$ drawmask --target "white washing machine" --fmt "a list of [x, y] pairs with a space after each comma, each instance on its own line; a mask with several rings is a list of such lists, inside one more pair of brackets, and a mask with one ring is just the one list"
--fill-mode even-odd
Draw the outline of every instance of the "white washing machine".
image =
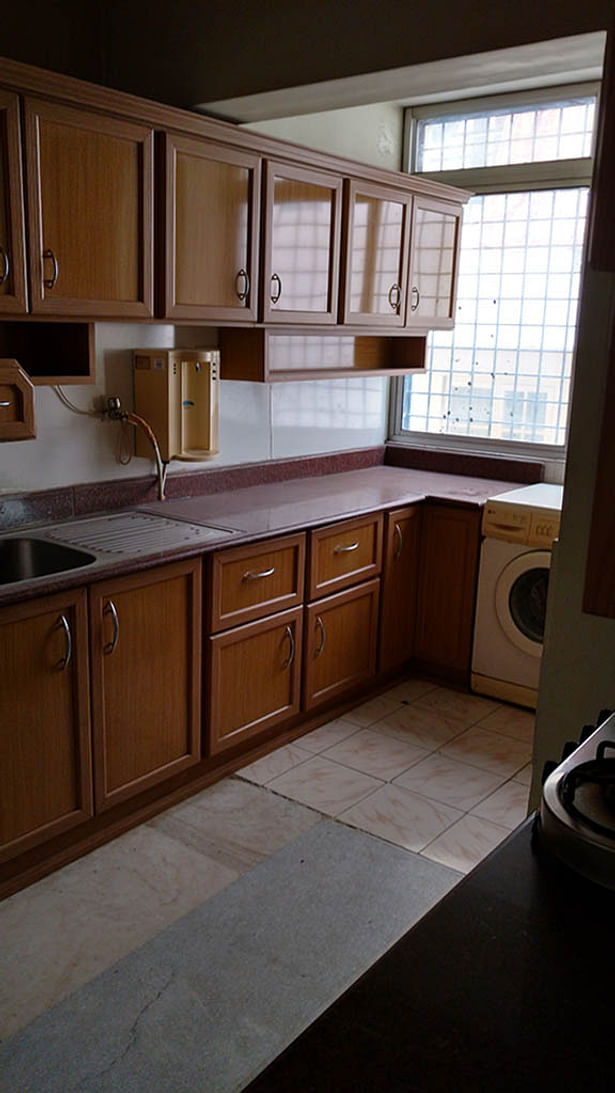
[[558, 535], [563, 490], [561, 486], [539, 483], [493, 497], [485, 505], [482, 524], [483, 540], [480, 560], [473, 649], [471, 684], [473, 691], [533, 708], [536, 706], [546, 613], [546, 606], [552, 543]]

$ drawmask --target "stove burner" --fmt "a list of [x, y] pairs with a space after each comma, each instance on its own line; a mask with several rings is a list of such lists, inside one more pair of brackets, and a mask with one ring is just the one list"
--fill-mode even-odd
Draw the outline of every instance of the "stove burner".
[[595, 759], [578, 765], [567, 772], [560, 784], [560, 797], [562, 804], [570, 816], [593, 831], [608, 838], [615, 839], [615, 759], [604, 758], [607, 749], [615, 749], [615, 742], [604, 740], [598, 744]]

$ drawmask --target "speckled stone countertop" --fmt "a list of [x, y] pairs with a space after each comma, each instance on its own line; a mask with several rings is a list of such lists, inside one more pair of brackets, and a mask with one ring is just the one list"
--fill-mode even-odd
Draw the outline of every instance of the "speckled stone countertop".
[[[161, 553], [157, 550], [136, 556], [128, 551], [120, 557], [106, 558], [100, 555], [92, 565], [49, 576], [0, 585], [0, 606], [99, 580], [249, 541], [320, 525], [370, 512], [428, 500], [446, 501], [473, 507], [482, 506], [489, 497], [518, 488], [519, 483], [382, 466], [364, 469], [315, 477], [301, 478], [183, 499], [177, 498], [140, 506], [140, 510], [197, 524], [216, 525], [236, 532], [232, 539], [222, 536], [217, 540]], [[45, 528], [61, 528], [60, 523], [27, 527], [27, 534], [44, 536]], [[18, 527], [10, 532], [10, 538], [20, 534]]]

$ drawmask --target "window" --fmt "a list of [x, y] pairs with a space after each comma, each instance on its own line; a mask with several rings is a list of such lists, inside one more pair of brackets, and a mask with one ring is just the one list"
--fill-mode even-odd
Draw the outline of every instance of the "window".
[[414, 111], [410, 119], [411, 171], [473, 190], [476, 194], [465, 207], [454, 330], [432, 332], [428, 338], [427, 373], [395, 381], [393, 436], [429, 444], [440, 443], [479, 450], [517, 450], [519, 444], [564, 457], [588, 189], [591, 176], [590, 156], [597, 89], [585, 85], [576, 89], [559, 89], [531, 96], [522, 93], [512, 102], [509, 96]]

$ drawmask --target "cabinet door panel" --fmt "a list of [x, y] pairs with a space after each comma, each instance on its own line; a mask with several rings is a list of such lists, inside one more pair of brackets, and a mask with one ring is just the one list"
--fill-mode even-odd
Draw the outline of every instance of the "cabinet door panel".
[[299, 711], [300, 676], [303, 608], [281, 613], [261, 621], [234, 628], [209, 639], [207, 721], [208, 754], [215, 755], [289, 719]]
[[4, 609], [0, 612], [0, 663], [2, 667], [2, 684], [0, 689], [0, 767], [2, 774], [0, 797], [0, 859], [11, 857], [78, 824], [92, 815], [86, 600], [85, 592], [79, 590]]
[[375, 674], [376, 660], [379, 581], [375, 579], [310, 605], [306, 609], [306, 645], [303, 709], [309, 710], [367, 681]]
[[200, 754], [200, 562], [176, 564], [94, 586], [90, 593], [96, 806], [99, 811], [137, 793], [199, 761]]
[[423, 508], [415, 656], [425, 665], [449, 674], [452, 679], [467, 683], [469, 678], [480, 537], [481, 510], [434, 504], [427, 504]]
[[381, 600], [379, 670], [382, 674], [399, 666], [410, 659], [413, 653], [419, 565], [419, 542], [421, 509], [417, 506], [389, 512], [385, 518], [385, 540]]
[[454, 314], [458, 252], [460, 237], [461, 209], [441, 202], [415, 197], [411, 241], [411, 253], [407, 325], [435, 328], [448, 328], [454, 326]]
[[263, 289], [263, 316], [266, 321], [291, 321], [333, 323], [337, 321], [342, 180], [310, 170], [267, 162], [266, 170], [265, 251]]
[[25, 272], [25, 241], [22, 191], [21, 146], [19, 131], [19, 105], [17, 95], [0, 90], [0, 313], [23, 314], [27, 308]]
[[351, 181], [348, 190], [347, 213], [346, 280], [344, 319], [346, 323], [403, 327], [405, 312], [407, 247], [411, 198], [408, 194]]
[[165, 315], [169, 317], [250, 320], [256, 320], [258, 231], [258, 220], [260, 193], [260, 161], [257, 156], [203, 141], [166, 135], [165, 139], [167, 191], [166, 228], [166, 286]]
[[26, 100], [26, 150], [29, 206], [30, 262], [33, 311], [63, 314], [147, 317], [153, 315], [152, 233], [152, 156], [153, 134], [149, 128], [35, 100]]

